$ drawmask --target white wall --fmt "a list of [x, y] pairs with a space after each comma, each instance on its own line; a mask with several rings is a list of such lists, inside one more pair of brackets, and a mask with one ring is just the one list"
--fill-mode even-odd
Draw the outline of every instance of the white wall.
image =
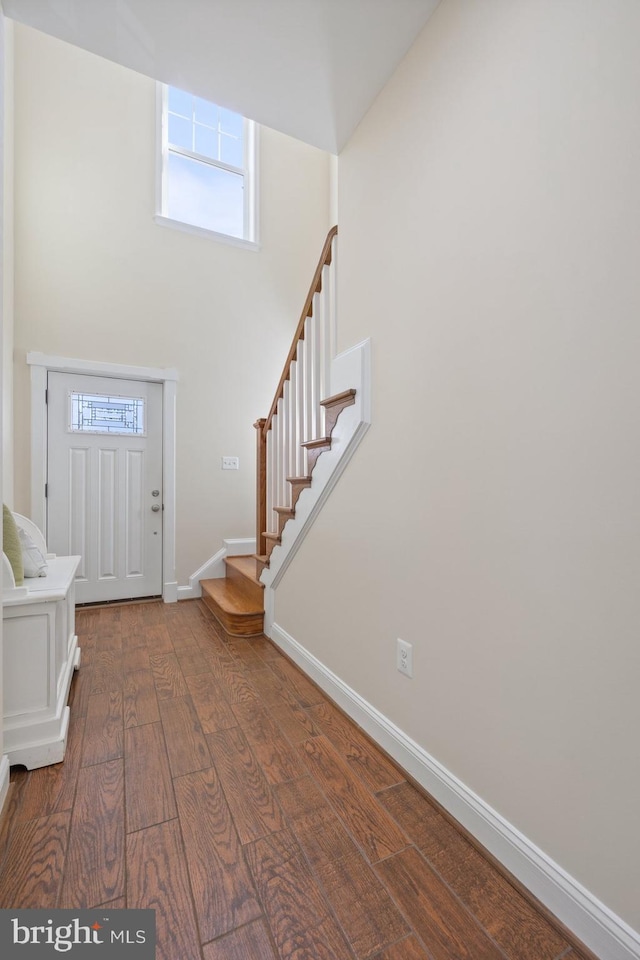
[[[635, 0], [444, 0], [340, 157], [339, 329], [342, 348], [371, 334], [374, 348], [373, 425], [290, 568], [276, 596], [275, 619], [288, 633], [416, 741], [635, 929], [640, 930], [639, 754], [640, 490], [640, 269], [640, 121], [638, 112], [640, 7]], [[414, 678], [408, 681], [394, 669], [397, 636], [414, 644]]]
[[[155, 85], [150, 79], [20, 25], [15, 24], [16, 251], [15, 298], [16, 510], [29, 512], [29, 378], [24, 356], [28, 350], [93, 360], [178, 369], [177, 482], [177, 571], [180, 584], [222, 546], [222, 538], [254, 536], [255, 441], [254, 420], [266, 415], [329, 224], [329, 155], [263, 127], [260, 133], [260, 210], [262, 249], [258, 254], [158, 226], [153, 222], [155, 189]], [[237, 472], [220, 471], [221, 455], [239, 455], [241, 470]]]

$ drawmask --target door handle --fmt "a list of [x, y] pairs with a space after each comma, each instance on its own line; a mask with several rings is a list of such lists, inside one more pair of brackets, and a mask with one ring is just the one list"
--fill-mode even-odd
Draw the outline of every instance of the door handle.
[[152, 512], [157, 512], [161, 510], [160, 504], [156, 504], [153, 504], [151, 508]]

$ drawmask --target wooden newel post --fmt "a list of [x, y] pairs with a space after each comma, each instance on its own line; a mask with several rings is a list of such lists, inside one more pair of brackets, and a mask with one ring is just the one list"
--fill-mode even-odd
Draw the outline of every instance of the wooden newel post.
[[257, 432], [256, 468], [257, 474], [256, 499], [256, 553], [260, 556], [266, 555], [266, 540], [264, 535], [267, 529], [266, 502], [267, 465], [266, 446], [266, 436], [264, 429], [266, 422], [266, 417], [256, 421], [254, 425]]

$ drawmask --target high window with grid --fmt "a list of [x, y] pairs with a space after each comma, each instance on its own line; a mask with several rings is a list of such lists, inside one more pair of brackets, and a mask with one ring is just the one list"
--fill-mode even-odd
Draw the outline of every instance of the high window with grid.
[[256, 242], [255, 124], [238, 114], [216, 104], [170, 86], [161, 85], [162, 157], [160, 216], [178, 225], [186, 225], [211, 232], [220, 236], [250, 243]]

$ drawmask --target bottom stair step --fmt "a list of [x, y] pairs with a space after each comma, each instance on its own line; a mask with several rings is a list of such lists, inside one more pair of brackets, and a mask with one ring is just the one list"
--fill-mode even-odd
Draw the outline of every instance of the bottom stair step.
[[254, 636], [262, 633], [264, 625], [264, 608], [262, 604], [248, 598], [244, 592], [229, 578], [201, 580], [202, 598], [206, 606], [213, 614], [225, 631], [233, 636]]

